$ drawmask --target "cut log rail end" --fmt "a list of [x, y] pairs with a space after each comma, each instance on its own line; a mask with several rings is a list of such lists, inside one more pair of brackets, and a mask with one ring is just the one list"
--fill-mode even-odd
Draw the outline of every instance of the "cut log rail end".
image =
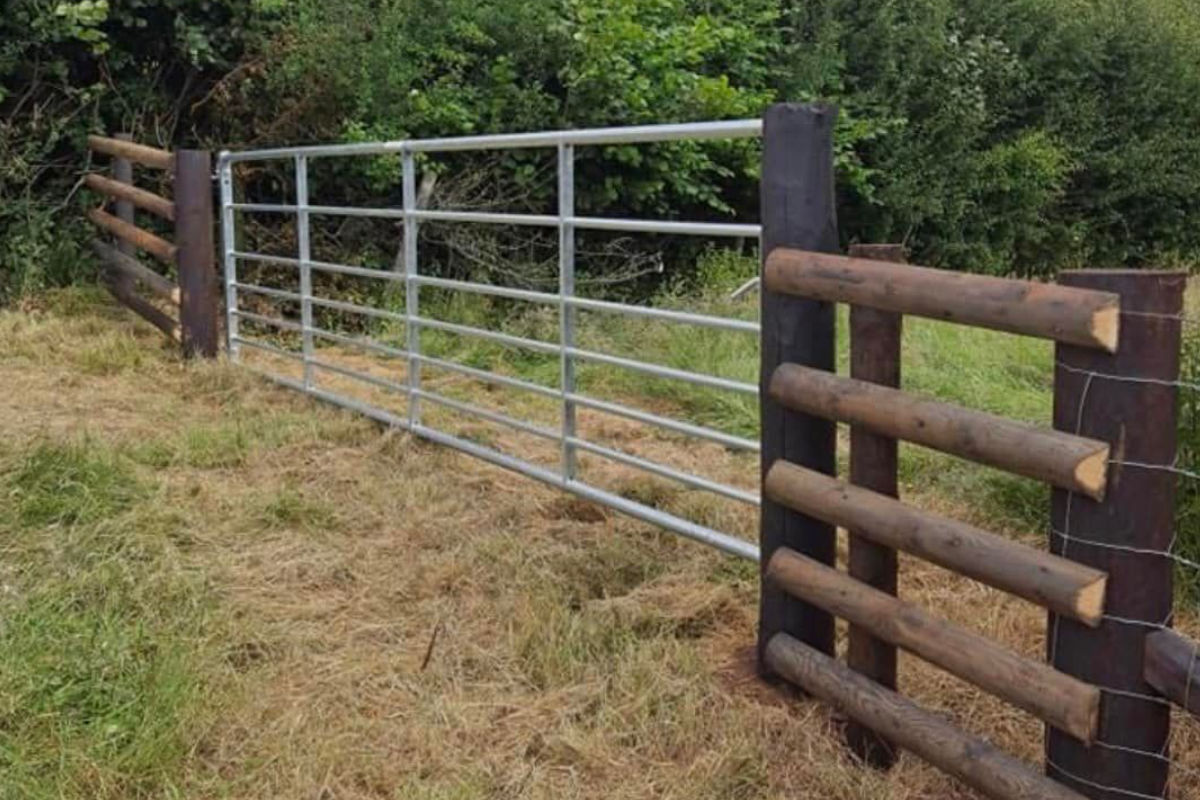
[[1085, 743], [1094, 742], [1099, 725], [1100, 689], [1058, 671], [1043, 662], [1026, 658], [978, 634], [933, 616], [919, 607], [872, 588], [831, 567], [783, 547], [771, 557], [765, 574], [773, 583], [793, 595], [865, 629], [877, 637], [910, 652], [935, 665], [1028, 712]]
[[1108, 443], [1018, 422], [995, 415], [913, 395], [903, 391], [795, 364], [782, 364], [775, 372], [768, 387], [772, 397], [793, 410], [863, 427], [883, 435], [921, 445], [1081, 493], [1098, 501], [1104, 498], [1110, 449]]
[[917, 509], [892, 498], [782, 460], [772, 465], [765, 482], [765, 496], [802, 513], [854, 532], [879, 544], [901, 550], [1094, 627], [1102, 623], [1108, 576], [1103, 572], [946, 517]]
[[875, 730], [887, 739], [955, 777], [994, 800], [1085, 800], [1083, 796], [1043, 775], [984, 740], [964, 732], [942, 717], [919, 706], [895, 692], [885, 688], [831, 658], [785, 634], [778, 634], [769, 641], [765, 655], [769, 668], [805, 691], [840, 709], [857, 722]]
[[1112, 352], [1116, 352], [1120, 325], [1120, 296], [1114, 293], [890, 263], [778, 247], [767, 256], [763, 284], [768, 290], [834, 302], [841, 302], [1038, 337]]

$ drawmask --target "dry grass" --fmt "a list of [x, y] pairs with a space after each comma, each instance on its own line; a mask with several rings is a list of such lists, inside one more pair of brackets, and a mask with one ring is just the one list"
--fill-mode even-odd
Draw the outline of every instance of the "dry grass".
[[[839, 719], [820, 704], [783, 697], [747, 676], [744, 648], [753, 641], [756, 574], [739, 563], [459, 454], [377, 428], [220, 364], [183, 366], [158, 344], [157, 333], [130, 322], [124, 313], [71, 294], [45, 308], [0, 314], [0, 429], [8, 451], [87, 436], [131, 460], [153, 489], [146, 501], [182, 520], [172, 530], [169, 560], [203, 579], [219, 615], [205, 648], [219, 656], [203, 663], [201, 725], [175, 769], [144, 796], [334, 798], [777, 798], [967, 798], [975, 795], [909, 755], [887, 776], [859, 767], [838, 742]], [[904, 595], [1038, 658], [1044, 650], [1045, 614], [1031, 606], [907, 558], [901, 575]], [[1040, 759], [1042, 729], [1029, 717], [911, 658], [901, 658], [904, 691], [1033, 763]], [[685, 449], [622, 424], [588, 417], [589, 426], [633, 451], [703, 465], [718, 478], [752, 472], [752, 466], [716, 451]], [[694, 493], [675, 490], [663, 503], [751, 532], [753, 515], [698, 504]], [[1181, 725], [1175, 753], [1200, 770], [1200, 737], [1195, 726]], [[599, 476], [619, 491], [648, 492], [612, 468]], [[950, 512], [972, 515], [955, 497], [922, 497]], [[63, 795], [99, 796], [87, 783]], [[1181, 625], [1197, 635], [1200, 625], [1190, 616]], [[1181, 774], [1176, 797], [1192, 792]]]

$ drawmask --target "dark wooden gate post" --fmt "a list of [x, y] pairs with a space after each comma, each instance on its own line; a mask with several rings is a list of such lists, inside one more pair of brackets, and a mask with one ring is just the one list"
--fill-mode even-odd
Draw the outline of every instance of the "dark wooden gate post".
[[[762, 259], [775, 248], [785, 246], [812, 251], [835, 252], [839, 245], [834, 182], [833, 133], [838, 110], [824, 105], [777, 104], [770, 107], [764, 117], [761, 189]], [[761, 394], [762, 478], [778, 458], [829, 474], [836, 473], [834, 423], [788, 410], [770, 398], [767, 387], [778, 364], [789, 362], [832, 371], [835, 367], [835, 316], [832, 304], [767, 291], [764, 285], [761, 292], [762, 343], [760, 384]], [[766, 645], [776, 633], [785, 632], [828, 655], [834, 652], [834, 621], [830, 614], [790, 596], [765, 580], [765, 570], [775, 549], [786, 546], [827, 564], [834, 564], [836, 539], [833, 527], [768, 500], [764, 494], [761, 513], [761, 591], [758, 648], [759, 673], [766, 677], [771, 673], [764, 660]]]
[[1098, 743], [1088, 748], [1068, 735], [1047, 727], [1047, 774], [1089, 798], [1165, 797], [1169, 766], [1165, 759], [1170, 725], [1169, 707], [1143, 679], [1144, 640], [1156, 625], [1169, 622], [1172, 608], [1172, 561], [1168, 557], [1174, 524], [1176, 475], [1170, 470], [1176, 456], [1177, 394], [1181, 321], [1170, 318], [1180, 314], [1186, 275], [1175, 272], [1085, 270], [1063, 274], [1061, 284], [1120, 293], [1122, 311], [1119, 350], [1114, 354], [1068, 345], [1057, 346], [1054, 412], [1055, 428], [1110, 442], [1113, 452], [1106, 497], [1102, 503], [1058, 489], [1053, 496], [1050, 541], [1052, 552], [1109, 573], [1104, 622], [1096, 629], [1050, 614], [1047, 641], [1049, 659], [1057, 669], [1104, 689]]
[[[894, 388], [900, 387], [902, 314], [853, 305], [850, 310], [850, 377]], [[850, 446], [850, 481], [854, 484], [891, 497], [898, 497], [898, 448], [896, 440], [873, 433], [859, 426], [852, 426]], [[898, 564], [896, 551], [856, 535], [852, 530], [849, 536], [849, 575], [892, 596], [897, 594]], [[847, 665], [889, 689], [895, 689], [897, 684], [897, 647], [873, 636], [858, 626], [852, 624], [849, 629]], [[863, 726], [852, 723], [846, 728], [849, 747], [867, 763], [880, 768], [890, 768], [898, 756], [894, 747], [875, 732]], [[898, 244], [854, 245], [849, 249], [852, 257], [901, 263], [905, 262], [905, 247]]]
[[215, 357], [218, 350], [217, 302], [213, 234], [213, 215], [211, 157], [207, 151], [191, 150], [178, 150], [175, 155], [174, 195], [176, 204], [175, 243], [178, 248], [177, 262], [181, 295], [180, 317], [184, 357]]

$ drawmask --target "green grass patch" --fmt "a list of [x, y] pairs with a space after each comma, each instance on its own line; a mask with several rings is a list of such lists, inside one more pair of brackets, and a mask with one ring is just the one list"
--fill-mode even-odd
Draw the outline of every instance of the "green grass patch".
[[186, 467], [197, 469], [229, 469], [244, 465], [253, 454], [273, 449], [298, 441], [325, 437], [334, 441], [353, 441], [363, 430], [361, 421], [351, 418], [315, 416], [310, 409], [280, 412], [267, 408], [245, 408], [235, 407], [230, 409], [228, 419], [213, 423], [185, 425], [163, 436], [130, 442], [125, 445], [124, 452], [132, 460], [142, 465], [155, 468]]
[[0, 702], [0, 798], [131, 798], [177, 794], [184, 763], [204, 723], [214, 655], [204, 644], [219, 628], [205, 584], [178, 565], [171, 532], [181, 524], [179, 516], [159, 511], [150, 485], [125, 458], [89, 440], [68, 443], [40, 442], [0, 464]]
[[338, 527], [339, 521], [337, 513], [333, 506], [324, 501], [307, 496], [303, 491], [292, 487], [285, 487], [270, 495], [259, 511], [258, 518], [260, 522], [270, 528], [315, 531], [329, 530]]
[[112, 517], [126, 510], [144, 495], [144, 488], [127, 462], [115, 454], [86, 441], [70, 443], [40, 442], [24, 455], [8, 477], [10, 501], [15, 507], [15, 516], [21, 525], [28, 527], [47, 526], [66, 526], [91, 523]]

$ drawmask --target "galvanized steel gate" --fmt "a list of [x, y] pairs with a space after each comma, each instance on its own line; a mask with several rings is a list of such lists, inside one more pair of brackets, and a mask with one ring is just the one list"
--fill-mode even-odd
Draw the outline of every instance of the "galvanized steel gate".
[[[586, 408], [741, 451], [758, 453], [759, 442], [684, 420], [585, 395], [576, 388], [576, 364], [589, 361], [658, 378], [688, 382], [717, 390], [757, 396], [758, 385], [581, 348], [576, 341], [576, 311], [588, 310], [650, 318], [680, 325], [703, 326], [758, 337], [761, 325], [752, 321], [592, 299], [576, 295], [576, 230], [747, 238], [760, 237], [760, 225], [580, 217], [575, 211], [575, 147], [581, 146], [760, 137], [762, 120], [750, 120], [272, 149], [222, 154], [218, 165], [229, 356], [239, 362], [245, 347], [302, 364], [302, 378], [258, 370], [281, 384], [562, 489], [751, 561], [760, 558], [757, 544], [586, 482], [578, 473], [577, 455], [587, 453], [755, 508], [760, 504], [758, 494], [588, 440], [576, 433], [577, 408]], [[557, 154], [558, 214], [544, 215], [418, 209], [415, 154], [511, 149], [515, 148], [556, 148]], [[559, 282], [557, 294], [421, 274], [417, 232], [422, 221], [537, 226], [559, 230]], [[402, 207], [371, 208], [309, 205], [309, 159], [385, 155], [399, 155], [402, 166]], [[558, 309], [558, 342], [549, 342], [423, 316], [419, 299], [422, 286], [546, 304]], [[403, 225], [403, 272], [393, 272], [313, 259], [309, 224], [313, 215], [398, 219]], [[421, 330], [440, 331], [558, 357], [559, 387], [552, 387], [442, 359], [422, 352]], [[421, 384], [423, 364], [489, 384], [554, 398], [561, 409], [556, 430], [445, 396]], [[559, 444], [561, 457], [555, 470], [429, 425], [421, 412], [424, 401]], [[294, 162], [294, 204], [235, 203], [234, 164], [286, 160]], [[403, 283], [405, 296], [403, 313], [314, 294], [313, 271]], [[297, 251], [293, 257], [237, 250], [239, 212], [295, 215]], [[314, 323], [314, 306], [403, 324], [405, 347], [399, 348], [318, 328]], [[406, 363], [404, 383], [324, 362], [319, 356], [314, 339], [362, 349]], [[407, 413], [401, 414], [318, 385], [315, 370], [327, 371], [407, 396]], [[239, 281], [239, 263], [255, 261], [283, 266], [297, 271], [299, 292]], [[247, 292], [298, 304], [299, 319], [266, 316], [245, 310], [238, 301]], [[290, 332], [302, 342], [299, 353], [240, 332], [241, 320]]]

